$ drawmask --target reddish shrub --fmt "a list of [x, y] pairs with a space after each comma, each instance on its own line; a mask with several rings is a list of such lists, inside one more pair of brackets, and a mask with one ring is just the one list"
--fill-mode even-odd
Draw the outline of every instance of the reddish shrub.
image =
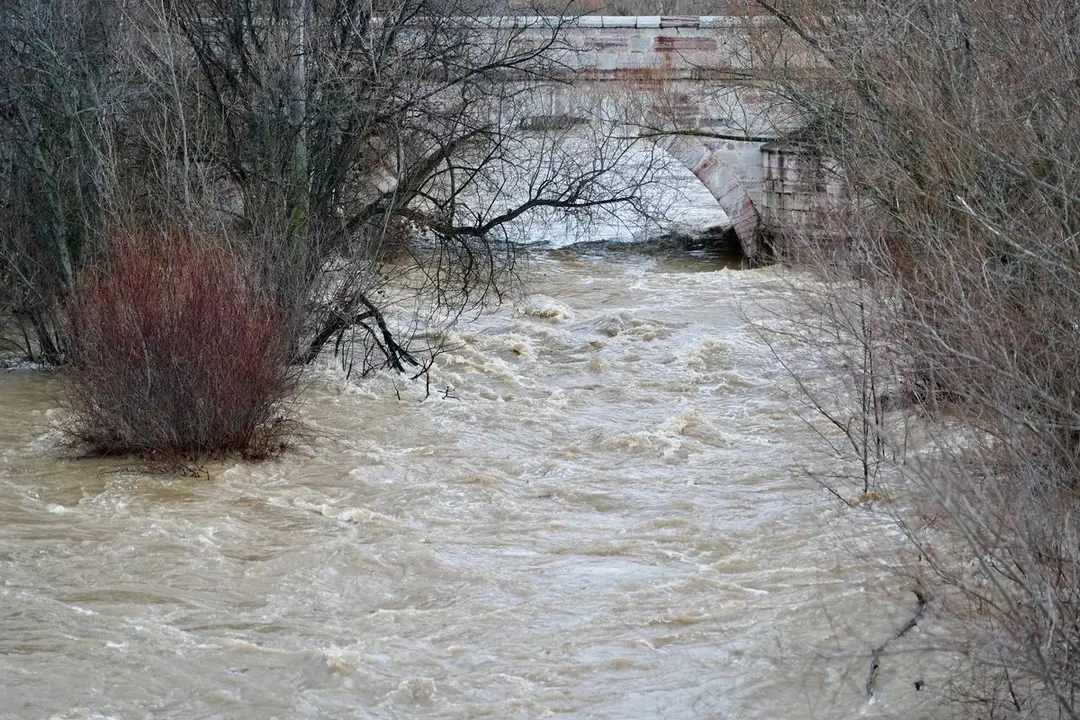
[[67, 311], [73, 361], [66, 374], [66, 389], [72, 415], [68, 430], [85, 451], [95, 455], [146, 454], [162, 458], [195, 457], [237, 452], [260, 458], [282, 448], [290, 425], [278, 414], [295, 389], [297, 376], [289, 366], [281, 313], [248, 266], [226, 250], [199, 239], [184, 237], [145, 237], [128, 233], [114, 239], [108, 260], [86, 269]]

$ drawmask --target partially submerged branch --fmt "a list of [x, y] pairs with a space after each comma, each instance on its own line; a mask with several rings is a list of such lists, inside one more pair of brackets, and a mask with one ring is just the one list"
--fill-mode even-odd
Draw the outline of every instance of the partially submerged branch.
[[874, 686], [880, 666], [880, 661], [889, 644], [901, 638], [916, 627], [926, 610], [932, 598], [921, 587], [916, 587], [912, 592], [916, 595], [917, 601], [916, 607], [909, 619], [903, 624], [887, 639], [872, 650], [869, 671], [865, 686], [866, 693], [868, 698], [874, 698]]

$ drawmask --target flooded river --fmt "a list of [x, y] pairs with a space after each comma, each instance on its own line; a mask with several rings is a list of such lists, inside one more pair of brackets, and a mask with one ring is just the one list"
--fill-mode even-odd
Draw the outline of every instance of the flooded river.
[[870, 652], [910, 616], [914, 597], [886, 567], [903, 543], [885, 514], [842, 507], [797, 469], [816, 453], [780, 368], [744, 318], [784, 307], [790, 290], [779, 270], [734, 270], [713, 259], [626, 254], [608, 258], [549, 254], [532, 261], [529, 294], [458, 328], [432, 374], [431, 391], [390, 374], [350, 381], [329, 363], [312, 378], [297, 411], [314, 436], [278, 461], [211, 465], [202, 478], [139, 474], [119, 463], [63, 459], [57, 449], [57, 382], [41, 372], [0, 372], [0, 718], [795, 718], [934, 717], [933, 693], [914, 691], [921, 659], [913, 653], [885, 654], [872, 703], [864, 695]]

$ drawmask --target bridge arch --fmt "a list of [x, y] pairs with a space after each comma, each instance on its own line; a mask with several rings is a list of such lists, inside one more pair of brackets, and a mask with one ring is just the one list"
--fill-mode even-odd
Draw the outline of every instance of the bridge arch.
[[719, 141], [691, 136], [671, 135], [655, 139], [656, 144], [688, 169], [709, 191], [727, 215], [738, 238], [745, 257], [752, 259], [759, 257], [762, 251], [760, 233], [761, 216], [759, 211], [763, 173], [760, 142], [746, 141]]
[[[687, 170], [703, 185], [727, 216], [745, 257], [751, 260], [760, 259], [763, 253], [762, 228], [763, 187], [765, 174], [762, 156], [763, 140], [730, 140], [673, 133], [657, 137], [639, 138], [654, 145]], [[521, 123], [521, 129], [535, 132], [562, 131], [578, 126], [589, 126], [596, 121], [587, 110], [568, 112], [564, 106], [545, 114], [526, 117]], [[622, 126], [626, 137], [634, 137], [639, 128], [633, 123]]]

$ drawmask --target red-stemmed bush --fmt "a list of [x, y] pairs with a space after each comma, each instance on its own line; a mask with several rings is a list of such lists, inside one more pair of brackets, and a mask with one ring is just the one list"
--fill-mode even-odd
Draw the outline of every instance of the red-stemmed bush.
[[265, 457], [283, 448], [291, 425], [280, 415], [296, 388], [297, 376], [289, 364], [282, 314], [249, 266], [223, 247], [200, 238], [122, 233], [112, 240], [109, 258], [85, 270], [66, 312], [73, 360], [66, 372], [66, 393], [72, 415], [67, 430], [84, 452], [95, 455], [143, 454], [162, 459], [197, 458], [236, 452], [248, 457]]

